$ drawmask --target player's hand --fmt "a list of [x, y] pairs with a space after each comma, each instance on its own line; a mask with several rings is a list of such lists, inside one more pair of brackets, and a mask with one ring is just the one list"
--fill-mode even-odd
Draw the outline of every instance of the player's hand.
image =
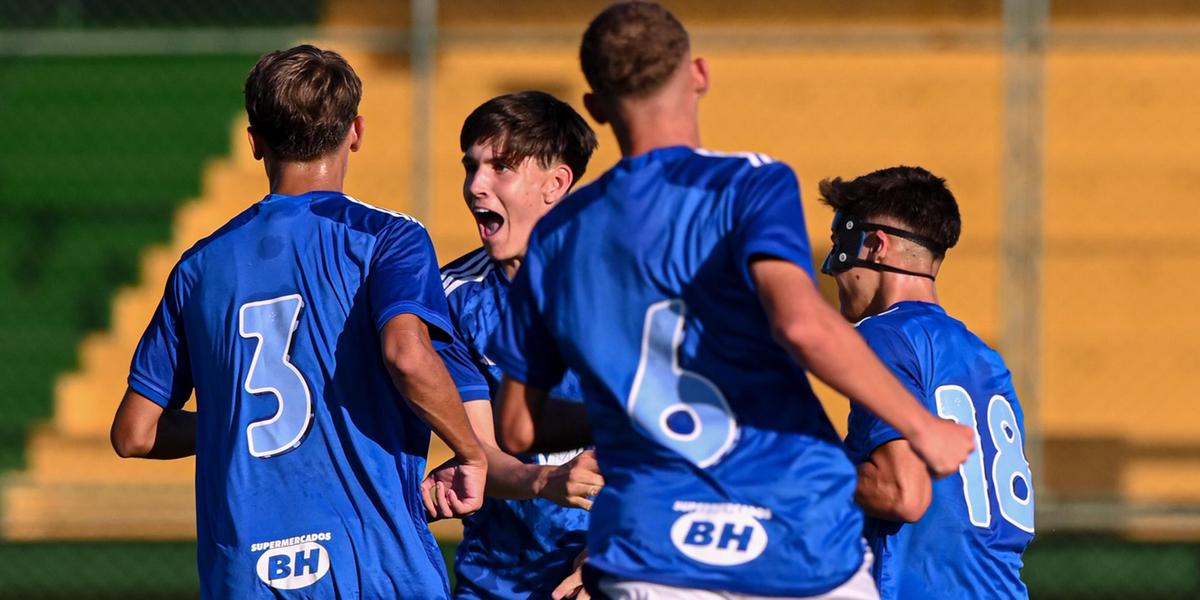
[[925, 463], [932, 475], [939, 479], [955, 473], [974, 449], [974, 431], [969, 427], [947, 420], [931, 416], [922, 429], [908, 440], [913, 450]]
[[585, 550], [574, 560], [574, 569], [570, 575], [565, 579], [553, 590], [552, 595], [553, 600], [564, 600], [568, 599], [579, 600], [590, 600], [590, 594], [583, 588], [582, 577], [582, 567], [587, 557], [587, 551]]
[[604, 485], [604, 480], [599, 470], [594, 451], [586, 450], [570, 461], [554, 468], [539, 491], [539, 496], [562, 506], [579, 508], [590, 510], [592, 503], [591, 498], [595, 497]]
[[422, 483], [421, 488], [422, 499], [429, 522], [447, 518], [461, 518], [477, 511], [482, 505], [486, 480], [486, 463], [466, 462], [456, 458], [450, 460], [433, 470]]

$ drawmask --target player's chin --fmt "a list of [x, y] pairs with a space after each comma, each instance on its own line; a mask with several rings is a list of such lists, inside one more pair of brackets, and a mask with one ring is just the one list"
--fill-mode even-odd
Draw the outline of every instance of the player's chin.
[[481, 238], [484, 250], [494, 261], [503, 261], [512, 258], [510, 246], [507, 242], [507, 231], [501, 230], [492, 235]]

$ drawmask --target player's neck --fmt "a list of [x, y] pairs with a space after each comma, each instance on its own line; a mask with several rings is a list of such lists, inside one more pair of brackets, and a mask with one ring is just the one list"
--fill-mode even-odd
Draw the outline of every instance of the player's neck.
[[310, 161], [302, 162], [282, 161], [278, 162], [272, 161], [267, 162], [266, 168], [271, 194], [299, 195], [314, 191], [329, 191], [342, 192], [346, 171], [346, 161], [337, 155]]
[[658, 101], [651, 100], [625, 105], [620, 108], [620, 118], [613, 120], [613, 129], [623, 156], [628, 157], [641, 155], [656, 149], [674, 146], [700, 147], [699, 123], [694, 110]]
[[936, 288], [934, 281], [921, 277], [892, 273], [885, 273], [881, 279], [879, 290], [871, 307], [871, 314], [877, 314], [884, 311], [900, 302], [911, 301], [939, 304]]
[[523, 256], [519, 256], [508, 259], [499, 261], [502, 270], [504, 274], [509, 281], [513, 280], [523, 261]]

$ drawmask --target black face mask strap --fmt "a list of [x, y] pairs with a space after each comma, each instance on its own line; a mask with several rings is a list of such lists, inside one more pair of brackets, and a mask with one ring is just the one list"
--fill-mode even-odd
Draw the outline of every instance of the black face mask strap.
[[885, 264], [866, 261], [857, 258], [850, 261], [850, 265], [874, 270], [927, 278], [935, 282], [935, 277], [930, 274], [911, 271]]
[[[937, 254], [944, 254], [945, 250], [941, 245], [929, 238], [901, 229], [881, 224], [863, 222], [860, 227], [864, 231], [878, 230], [889, 234], [909, 240], [928, 249]], [[875, 263], [855, 258], [851, 261], [852, 265], [875, 270], [927, 278], [935, 282], [935, 276], [925, 273], [911, 271], [880, 263]]]
[[909, 240], [928, 249], [938, 255], [944, 255], [947, 249], [930, 238], [901, 229], [882, 224], [870, 223], [861, 223], [861, 229], [865, 231], [879, 230], [889, 234]]

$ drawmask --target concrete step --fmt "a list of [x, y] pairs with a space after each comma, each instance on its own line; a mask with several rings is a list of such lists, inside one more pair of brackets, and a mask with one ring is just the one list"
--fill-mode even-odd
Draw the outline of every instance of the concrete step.
[[32, 435], [29, 444], [29, 464], [25, 474], [27, 483], [44, 485], [101, 484], [156, 484], [191, 485], [194, 477], [195, 462], [192, 458], [166, 461], [120, 459], [112, 449], [107, 437], [73, 437], [48, 428], [43, 428]]
[[5, 481], [0, 520], [0, 537], [11, 540], [82, 539], [184, 539], [195, 536], [194, 487], [192, 482], [138, 482], [134, 485], [126, 481], [100, 482], [68, 482], [50, 483], [33, 481], [21, 476], [11, 476]]

